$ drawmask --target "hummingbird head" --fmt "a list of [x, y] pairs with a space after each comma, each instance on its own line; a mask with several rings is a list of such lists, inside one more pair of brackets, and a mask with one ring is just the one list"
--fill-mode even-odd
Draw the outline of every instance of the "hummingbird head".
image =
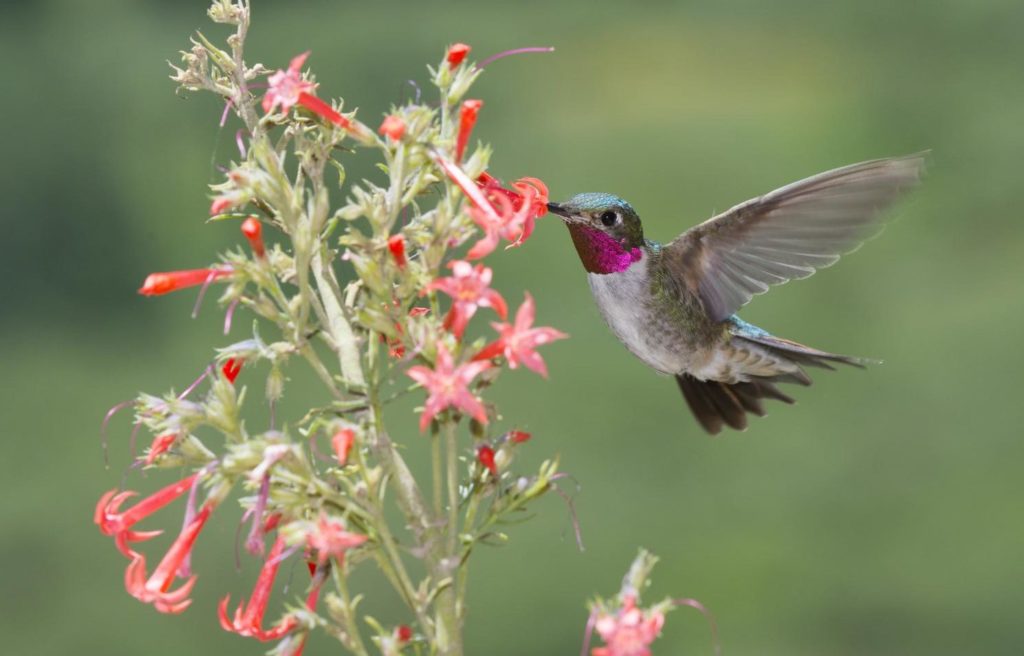
[[562, 218], [569, 230], [579, 255], [586, 269], [592, 273], [610, 273], [624, 270], [641, 258], [644, 239], [640, 217], [629, 203], [614, 195], [603, 193], [581, 193], [562, 203], [548, 203], [547, 209]]

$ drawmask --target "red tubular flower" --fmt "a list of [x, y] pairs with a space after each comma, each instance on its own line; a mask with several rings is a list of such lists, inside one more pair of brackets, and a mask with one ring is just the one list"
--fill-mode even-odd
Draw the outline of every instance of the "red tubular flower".
[[463, 192], [471, 201], [475, 207], [486, 215], [488, 219], [497, 222], [502, 221], [500, 216], [479, 186], [456, 164], [446, 159], [434, 151], [431, 156], [435, 162], [442, 170]]
[[161, 295], [181, 289], [194, 286], [202, 285], [208, 281], [213, 281], [230, 276], [234, 272], [229, 267], [212, 268], [153, 273], [146, 277], [143, 286], [137, 291], [143, 295], [150, 296]]
[[247, 239], [253, 252], [257, 257], [261, 258], [265, 256], [265, 246], [262, 237], [262, 224], [256, 217], [250, 216], [242, 223], [241, 228], [242, 233]]
[[262, 104], [264, 112], [269, 113], [279, 106], [283, 112], [288, 112], [296, 103], [300, 102], [299, 98], [302, 93], [309, 93], [315, 91], [315, 84], [301, 78], [301, 69], [306, 59], [311, 54], [307, 51], [292, 58], [287, 70], [279, 70], [268, 78], [268, 89], [263, 99]]
[[460, 109], [460, 113], [459, 128], [457, 136], [455, 160], [461, 163], [471, 133], [476, 123], [479, 111], [482, 107], [484, 101], [476, 99], [471, 99], [463, 102]]
[[495, 452], [493, 448], [487, 445], [483, 445], [477, 448], [477, 461], [490, 472], [494, 476], [498, 476], [498, 471], [495, 459]]
[[244, 361], [240, 359], [230, 358], [225, 361], [221, 369], [221, 372], [228, 381], [233, 384], [237, 378], [242, 368]]
[[496, 209], [493, 214], [476, 208], [470, 209], [470, 217], [485, 231], [485, 237], [477, 242], [466, 255], [471, 259], [476, 259], [486, 256], [496, 248], [500, 237], [511, 242], [510, 246], [519, 246], [532, 234], [535, 220], [547, 212], [548, 190], [543, 182], [535, 178], [523, 178], [513, 183], [513, 189], [504, 188], [499, 181], [485, 172], [476, 181]]
[[174, 444], [178, 437], [177, 433], [168, 433], [154, 437], [145, 460], [146, 465], [151, 465], [158, 456], [166, 452]]
[[406, 374], [425, 387], [429, 393], [419, 424], [421, 431], [425, 431], [434, 417], [444, 409], [450, 407], [462, 410], [483, 424], [487, 423], [486, 411], [482, 403], [468, 390], [468, 384], [478, 375], [491, 366], [489, 362], [471, 362], [455, 367], [451, 355], [445, 346], [439, 342], [437, 348], [437, 360], [433, 370], [423, 366], [411, 367]]
[[405, 248], [405, 237], [399, 233], [388, 238], [387, 245], [393, 259], [400, 270], [404, 270], [407, 263]]
[[116, 537], [119, 549], [127, 556], [132, 557], [132, 552], [127, 546], [128, 542], [142, 541], [159, 535], [162, 531], [140, 532], [129, 530], [132, 526], [170, 503], [190, 489], [197, 475], [194, 474], [167, 486], [143, 499], [127, 510], [121, 511], [120, 506], [128, 499], [137, 495], [137, 492], [110, 490], [101, 497], [95, 509], [94, 520], [103, 534]]
[[253, 637], [261, 641], [268, 641], [278, 639], [293, 630], [298, 623], [294, 617], [285, 617], [276, 625], [268, 629], [263, 629], [263, 621], [275, 578], [281, 561], [281, 556], [285, 546], [285, 540], [279, 535], [264, 563], [259, 574], [248, 603], [242, 602], [236, 610], [233, 619], [229, 619], [228, 614], [229, 595], [224, 597], [218, 607], [219, 620], [223, 629], [247, 637]]
[[[400, 322], [396, 322], [394, 327], [399, 336], [389, 338], [382, 334], [380, 337], [382, 342], [387, 343], [389, 350], [389, 357], [396, 358], [402, 358], [405, 354], [405, 347], [402, 341], [402, 337], [404, 330]], [[422, 316], [430, 312], [430, 308], [414, 307], [409, 310], [408, 316], [411, 318]]]
[[352, 127], [351, 121], [343, 116], [332, 108], [328, 103], [313, 95], [305, 92], [298, 95], [298, 103], [313, 113], [318, 115], [341, 128], [348, 129]]
[[469, 45], [462, 43], [457, 43], [449, 47], [446, 57], [449, 67], [453, 69], [463, 62], [471, 49]]
[[405, 122], [399, 117], [395, 115], [388, 115], [383, 121], [379, 129], [379, 133], [386, 136], [395, 141], [399, 141], [404, 134], [406, 127]]
[[309, 54], [308, 51], [293, 58], [287, 70], [279, 70], [268, 79], [268, 90], [263, 99], [262, 104], [264, 111], [268, 113], [278, 106], [286, 113], [297, 103], [310, 111], [343, 128], [351, 128], [351, 122], [336, 111], [327, 103], [314, 95], [316, 85], [309, 81], [301, 79], [301, 68]]
[[492, 277], [492, 270], [480, 264], [475, 267], [466, 261], [456, 260], [449, 265], [453, 272], [452, 276], [434, 280], [428, 285], [427, 290], [439, 290], [451, 296], [453, 300], [452, 306], [444, 321], [445, 328], [450, 330], [457, 338], [461, 338], [468, 323], [479, 307], [491, 307], [503, 320], [507, 315], [507, 305], [499, 293], [489, 287]]
[[340, 466], [344, 467], [355, 441], [355, 432], [351, 429], [339, 429], [332, 437], [331, 442], [337, 460]]
[[191, 601], [188, 597], [196, 579], [195, 574], [175, 590], [170, 590], [175, 574], [191, 551], [198, 536], [213, 510], [214, 506], [208, 502], [190, 523], [186, 525], [150, 576], [146, 578], [146, 560], [144, 554], [131, 552], [132, 561], [128, 566], [125, 573], [125, 583], [127, 591], [134, 597], [144, 603], [152, 603], [158, 612], [169, 613], [181, 613], [190, 605]]
[[524, 302], [517, 311], [514, 324], [502, 323], [492, 323], [493, 328], [499, 333], [499, 338], [486, 346], [474, 356], [474, 360], [488, 360], [499, 355], [504, 355], [511, 369], [521, 364], [547, 378], [547, 368], [543, 360], [535, 350], [537, 346], [568, 337], [567, 335], [553, 328], [547, 327], [532, 328], [535, 317], [535, 305], [531, 295], [526, 292]]
[[532, 436], [531, 433], [517, 430], [511, 430], [507, 435], [507, 439], [514, 444], [520, 444], [530, 440]]
[[398, 642], [402, 644], [409, 642], [413, 635], [412, 629], [408, 626], [403, 624], [395, 628], [395, 636]]
[[318, 562], [321, 566], [332, 557], [340, 563], [346, 551], [362, 544], [367, 540], [367, 536], [353, 533], [347, 531], [343, 522], [321, 514], [317, 522], [315, 530], [307, 534], [307, 546], [318, 554]]

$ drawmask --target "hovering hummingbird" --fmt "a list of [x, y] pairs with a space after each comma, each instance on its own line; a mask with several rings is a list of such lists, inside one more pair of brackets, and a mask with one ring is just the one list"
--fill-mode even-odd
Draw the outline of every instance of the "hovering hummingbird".
[[563, 218], [584, 268], [596, 303], [610, 329], [631, 352], [656, 371], [674, 376], [691, 411], [707, 433], [717, 434], [724, 424], [741, 431], [747, 427], [747, 413], [763, 416], [762, 398], [794, 403], [794, 399], [778, 389], [776, 383], [812, 384], [804, 366], [832, 369], [832, 362], [863, 367], [868, 360], [823, 351], [775, 336], [739, 318], [735, 313], [755, 295], [769, 290], [769, 286], [812, 275], [818, 269], [829, 266], [879, 230], [878, 218], [904, 191], [918, 183], [923, 163], [922, 154], [865, 162], [821, 173], [744, 202], [686, 231], [665, 245], [646, 239], [637, 213], [627, 201], [606, 193], [581, 193], [562, 203], [548, 203], [548, 210]]

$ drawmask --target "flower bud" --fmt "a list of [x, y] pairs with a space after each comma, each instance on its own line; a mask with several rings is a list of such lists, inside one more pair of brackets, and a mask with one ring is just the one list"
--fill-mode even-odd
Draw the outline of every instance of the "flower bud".
[[383, 121], [378, 131], [382, 135], [389, 137], [392, 141], [399, 141], [405, 133], [406, 125], [402, 118], [395, 115], [388, 115]]
[[446, 60], [450, 68], [454, 69], [462, 63], [471, 50], [469, 45], [462, 43], [456, 43], [449, 47], [446, 56]]
[[262, 225], [258, 218], [254, 216], [250, 216], [242, 223], [241, 228], [242, 233], [246, 237], [255, 256], [262, 259], [265, 255], [265, 246], [262, 237]]

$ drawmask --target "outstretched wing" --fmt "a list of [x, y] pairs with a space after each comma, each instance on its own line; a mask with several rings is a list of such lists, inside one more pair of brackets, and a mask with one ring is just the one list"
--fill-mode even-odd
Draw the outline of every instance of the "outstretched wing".
[[692, 228], [664, 247], [664, 258], [672, 273], [699, 297], [712, 320], [721, 321], [732, 315], [755, 295], [767, 291], [769, 286], [809, 276], [819, 269], [829, 266], [879, 230], [878, 216], [906, 190], [918, 183], [925, 156], [919, 155], [869, 161], [821, 173], [743, 203]]

